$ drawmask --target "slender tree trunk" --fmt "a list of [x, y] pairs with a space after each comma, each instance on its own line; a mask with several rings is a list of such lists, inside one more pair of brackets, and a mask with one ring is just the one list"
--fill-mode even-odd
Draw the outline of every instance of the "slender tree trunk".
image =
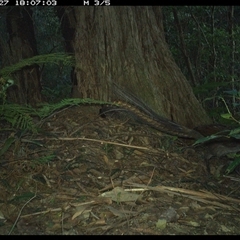
[[[231, 47], [230, 57], [230, 61], [229, 72], [231, 76], [232, 88], [233, 89], [235, 89], [235, 76], [234, 78], [235, 73], [234, 69], [235, 63], [235, 47], [234, 30], [233, 32], [234, 26], [234, 6], [229, 6], [228, 9], [228, 24], [229, 40], [229, 44]], [[236, 102], [236, 98], [233, 94], [232, 99], [232, 103], [235, 104]]]
[[[74, 7], [68, 6], [66, 7], [58, 7], [56, 8], [57, 12], [57, 14], [61, 23], [62, 33], [64, 39], [65, 45], [65, 51], [68, 53], [74, 53], [74, 42], [76, 31], [76, 19], [75, 14]], [[77, 87], [78, 84], [75, 72], [75, 67], [73, 67], [71, 71], [72, 89], [72, 97], [77, 98], [75, 97], [79, 97], [80, 94]]]
[[183, 56], [185, 60], [188, 71], [191, 78], [191, 81], [193, 86], [197, 86], [197, 82], [195, 78], [195, 76], [193, 72], [191, 61], [186, 48], [183, 32], [181, 24], [179, 19], [178, 14], [176, 7], [173, 7], [173, 13], [176, 26], [176, 27], [178, 31], [180, 44]]

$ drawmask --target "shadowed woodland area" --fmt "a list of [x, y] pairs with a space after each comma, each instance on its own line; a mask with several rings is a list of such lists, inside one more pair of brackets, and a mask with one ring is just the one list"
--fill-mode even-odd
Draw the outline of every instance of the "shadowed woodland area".
[[19, 235], [83, 235], [156, 235], [239, 234], [240, 190], [239, 186], [240, 174], [239, 57], [240, 21], [239, 16], [240, 8], [236, 6], [153, 7], [141, 6], [124, 7], [107, 6], [101, 7], [20, 7], [4, 6], [0, 10], [0, 120], [0, 234]]

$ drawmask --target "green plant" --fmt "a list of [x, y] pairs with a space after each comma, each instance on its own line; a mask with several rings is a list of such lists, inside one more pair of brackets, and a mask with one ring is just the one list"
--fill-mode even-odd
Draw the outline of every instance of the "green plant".
[[[225, 98], [221, 96], [218, 97], [223, 103], [227, 112], [226, 113], [222, 113], [221, 116], [222, 118], [235, 123], [235, 127], [231, 130], [223, 131], [217, 133], [197, 140], [193, 145], [203, 144], [213, 140], [216, 139], [222, 138], [226, 138], [240, 140], [240, 118], [239, 120], [237, 116], [236, 118], [228, 106], [226, 99], [228, 97], [235, 98], [235, 100], [239, 100], [240, 98], [240, 92], [236, 91], [225, 91], [224, 93], [228, 94]], [[239, 165], [240, 165], [240, 155], [236, 152], [233, 154], [231, 154], [231, 158], [233, 159], [232, 163], [229, 165], [224, 174], [228, 174], [234, 171], [235, 168]], [[239, 106], [239, 103], [235, 103], [233, 107], [233, 108]], [[237, 113], [235, 114], [239, 116], [239, 113], [235, 112]]]
[[1, 100], [2, 104], [5, 104], [7, 95], [7, 89], [14, 84], [14, 81], [11, 79], [6, 80], [6, 79], [1, 77], [0, 80], [0, 102]]
[[[16, 140], [16, 138], [20, 138], [27, 132], [31, 132], [35, 133], [39, 131], [39, 126], [33, 122], [33, 117], [37, 117], [42, 120], [50, 115], [55, 112], [69, 106], [75, 106], [81, 104], [112, 104], [105, 102], [101, 101], [92, 99], [82, 99], [76, 98], [78, 99], [64, 99], [58, 103], [54, 104], [43, 104], [37, 109], [33, 108], [30, 106], [23, 106], [15, 104], [5, 104], [0, 106], [0, 121], [4, 120], [11, 124], [12, 130], [15, 130], [17, 132], [16, 136], [10, 136], [5, 142], [2, 147], [0, 151], [0, 156], [3, 155]], [[10, 130], [8, 129], [1, 129], [0, 131]], [[33, 142], [35, 144], [39, 144], [34, 142]]]
[[11, 128], [2, 128], [0, 131], [14, 130], [16, 134], [11, 134], [5, 141], [0, 151], [0, 156], [4, 154], [17, 139], [22, 137], [26, 132], [36, 133], [39, 127], [34, 123], [33, 118], [36, 117], [40, 119], [40, 120], [52, 113], [54, 111], [70, 104], [76, 104], [76, 102], [67, 100], [55, 105], [45, 104], [42, 108], [36, 109], [28, 105], [22, 106], [22, 105], [7, 103], [7, 89], [14, 84], [13, 75], [17, 71], [18, 71], [27, 66], [46, 64], [46, 63], [55, 64], [62, 66], [67, 66], [72, 67], [75, 63], [74, 56], [60, 52], [48, 54], [38, 55], [31, 58], [24, 59], [18, 63], [5, 67], [0, 70], [0, 121], [5, 121], [11, 125]]
[[37, 130], [35, 125], [33, 121], [33, 116], [38, 116], [38, 112], [33, 108], [30, 106], [23, 106], [16, 104], [5, 104], [0, 106], [0, 120], [4, 120], [11, 124], [12, 127], [21, 130], [28, 130], [34, 132], [38, 131]]
[[41, 119], [43, 119], [51, 114], [56, 111], [69, 106], [75, 106], [81, 104], [112, 104], [107, 102], [91, 99], [83, 99], [77, 98], [75, 99], [64, 99], [60, 102], [55, 104], [43, 104], [37, 109], [34, 108], [30, 106], [23, 106], [16, 104], [7, 104], [0, 106], [0, 120], [5, 120], [11, 124], [13, 128], [16, 128], [22, 130], [27, 130], [29, 131], [36, 132], [37, 130], [36, 126], [33, 122], [33, 117], [36, 116], [40, 118]]
[[73, 56], [65, 53], [53, 53], [51, 54], [38, 55], [31, 58], [24, 59], [21, 61], [13, 65], [5, 67], [4, 68], [0, 70], [0, 76], [4, 77], [2, 78], [8, 77], [15, 72], [18, 71], [27, 66], [31, 66], [35, 64], [39, 64], [37, 65], [49, 63], [56, 64], [61, 64], [65, 66], [72, 66], [75, 64], [75, 60]]

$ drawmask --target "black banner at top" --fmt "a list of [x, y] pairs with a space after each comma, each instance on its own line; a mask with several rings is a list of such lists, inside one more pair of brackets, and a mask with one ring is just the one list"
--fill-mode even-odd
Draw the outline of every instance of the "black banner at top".
[[132, 1], [134, 0], [76, 0], [66, 0], [68, 1], [60, 0], [0, 0], [0, 8], [6, 6], [18, 6], [22, 7], [27, 6], [93, 6], [97, 7], [104, 6], [147, 6], [160, 5], [162, 4], [157, 4], [157, 0]]

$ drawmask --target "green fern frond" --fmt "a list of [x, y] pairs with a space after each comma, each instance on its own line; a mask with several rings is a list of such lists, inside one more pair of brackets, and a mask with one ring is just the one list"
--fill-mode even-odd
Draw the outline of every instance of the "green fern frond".
[[24, 59], [21, 61], [13, 65], [5, 67], [4, 68], [0, 70], [0, 76], [7, 77], [13, 73], [20, 70], [25, 67], [27, 66], [31, 66], [35, 64], [43, 64], [50, 63], [57, 64], [61, 64], [65, 66], [74, 66], [75, 64], [75, 60], [73, 56], [65, 53], [51, 53], [53, 54], [38, 55], [31, 58]]
[[0, 118], [5, 120], [9, 122], [12, 126], [13, 127], [23, 130], [29, 130], [27, 131], [37, 132], [37, 128], [33, 121], [33, 116], [36, 116], [42, 119], [50, 115], [54, 112], [69, 106], [75, 106], [81, 104], [98, 104], [96, 105], [105, 104], [110, 104], [112, 103], [86, 98], [87, 99], [73, 98], [71, 99], [64, 99], [60, 102], [55, 104], [45, 104], [41, 105], [41, 107], [37, 109], [35, 109], [30, 106], [23, 106], [15, 104], [7, 104], [1, 105], [0, 110]]
[[[2, 118], [9, 122], [12, 126], [13, 127], [24, 130], [26, 129], [32, 131], [32, 132], [36, 132], [36, 128], [32, 118], [31, 116], [35, 111], [32, 107], [28, 106], [23, 106], [15, 104], [5, 104], [1, 106], [0, 114], [1, 118]], [[37, 113], [35, 114], [36, 116], [37, 114]]]
[[59, 110], [65, 107], [69, 106], [73, 106], [81, 104], [95, 104], [99, 105], [104, 104], [111, 104], [111, 103], [98, 100], [91, 99], [85, 98], [87, 99], [74, 98], [70, 98], [72, 99], [64, 99], [60, 102], [55, 104], [44, 104], [40, 109], [39, 108], [37, 113], [40, 118], [43, 118], [48, 116], [57, 110]]

